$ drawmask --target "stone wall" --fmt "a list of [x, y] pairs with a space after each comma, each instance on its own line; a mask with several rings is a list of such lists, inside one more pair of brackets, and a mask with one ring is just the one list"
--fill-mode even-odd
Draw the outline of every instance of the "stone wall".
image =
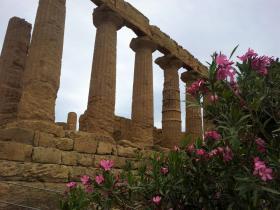
[[[58, 197], [52, 192], [47, 192], [34, 188], [45, 188], [64, 193], [65, 183], [71, 180], [79, 181], [79, 176], [86, 174], [90, 176], [95, 176], [101, 159], [110, 159], [114, 161], [114, 172], [119, 172], [124, 166], [127, 160], [130, 160], [134, 169], [137, 168], [138, 163], [136, 158], [138, 154], [149, 155], [154, 151], [148, 150], [141, 150], [137, 148], [130, 142], [126, 140], [120, 140], [116, 142], [101, 136], [84, 132], [66, 131], [63, 136], [59, 137], [52, 134], [21, 128], [9, 128], [0, 130], [0, 199], [5, 201], [45, 209], [56, 209], [58, 205]], [[15, 209], [15, 206], [6, 207], [2, 209]], [[28, 186], [26, 187], [21, 187], [17, 184]]]

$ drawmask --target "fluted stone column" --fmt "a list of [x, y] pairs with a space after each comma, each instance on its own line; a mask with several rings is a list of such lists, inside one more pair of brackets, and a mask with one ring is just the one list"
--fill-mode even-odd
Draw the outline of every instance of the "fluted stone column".
[[74, 112], [70, 112], [68, 113], [67, 122], [67, 129], [70, 130], [74, 130], [75, 132], [77, 125], [77, 114]]
[[182, 81], [186, 83], [186, 134], [190, 136], [192, 141], [197, 140], [195, 139], [199, 137], [202, 138], [202, 134], [203, 130], [202, 127], [202, 123], [201, 108], [199, 107], [189, 107], [187, 106], [189, 102], [190, 103], [197, 101], [196, 100], [194, 97], [187, 93], [187, 88], [195, 81], [199, 78], [197, 74], [191, 71], [189, 71], [181, 74], [181, 77]]
[[55, 116], [55, 103], [60, 82], [61, 66], [62, 53], [63, 49], [64, 31], [66, 6], [65, 8], [66, 0], [40, 0], [39, 2], [32, 39], [26, 65], [23, 82], [23, 92], [19, 107], [19, 112], [18, 116], [20, 120], [31, 120], [47, 122], [54, 122]]
[[116, 56], [117, 36], [117, 32], [123, 25], [124, 21], [114, 12], [102, 6], [94, 10], [93, 17], [93, 22], [97, 29], [96, 34], [94, 53], [92, 67], [88, 104], [86, 114], [87, 128], [89, 132], [97, 132], [100, 134], [106, 134], [113, 135], [113, 128], [115, 104], [116, 82]]
[[22, 79], [24, 71], [28, 50], [30, 42], [32, 25], [24, 20], [17, 17], [14, 17], [10, 19], [6, 33], [5, 39], [3, 45], [1, 54], [0, 73], [0, 125], [2, 125], [12, 121], [16, 119], [18, 111], [18, 104], [20, 100], [22, 92]]
[[173, 148], [174, 146], [179, 144], [182, 137], [181, 126], [181, 119], [180, 100], [179, 77], [178, 72], [179, 68], [181, 68], [183, 64], [180, 60], [175, 57], [171, 55], [167, 55], [157, 59], [155, 61], [164, 71], [164, 85], [163, 92], [162, 115], [162, 124], [163, 140], [161, 143], [162, 146], [165, 147]]
[[135, 52], [134, 82], [133, 85], [132, 111], [132, 140], [137, 143], [139, 143], [144, 146], [148, 146], [153, 145], [153, 127], [154, 123], [153, 112], [153, 65], [152, 54], [156, 49], [156, 45], [147, 37], [140, 37], [132, 39], [130, 46]]

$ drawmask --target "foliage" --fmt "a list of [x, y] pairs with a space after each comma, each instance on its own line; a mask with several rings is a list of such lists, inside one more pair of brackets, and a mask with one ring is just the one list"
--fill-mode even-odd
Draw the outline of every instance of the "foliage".
[[61, 209], [85, 209], [94, 203], [97, 209], [110, 209], [114, 206], [123, 209], [191, 209], [195, 210], [200, 209], [209, 210], [230, 209], [265, 209], [270, 210], [280, 209], [280, 74], [280, 64], [278, 60], [264, 56], [259, 56], [250, 48], [245, 55], [238, 57], [240, 61], [235, 64], [224, 55], [215, 53], [212, 57], [212, 62], [209, 67], [209, 77], [205, 79], [200, 79], [188, 88], [188, 93], [197, 98], [197, 104], [204, 108], [205, 117], [215, 129], [205, 131], [204, 139], [198, 139], [193, 144], [177, 146], [167, 154], [156, 154], [148, 160], [142, 160], [142, 165], [134, 173], [129, 166], [121, 173], [116, 175], [112, 171], [110, 162], [102, 162], [100, 172], [94, 179], [82, 177], [82, 186], [76, 186], [69, 185], [65, 198], [61, 203]]

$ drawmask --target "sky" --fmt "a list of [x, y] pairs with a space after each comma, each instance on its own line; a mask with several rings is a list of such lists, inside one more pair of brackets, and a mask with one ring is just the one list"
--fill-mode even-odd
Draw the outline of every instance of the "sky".
[[[236, 55], [243, 54], [249, 47], [261, 54], [280, 57], [280, 0], [274, 0], [152, 0], [126, 0], [151, 20], [149, 24], [156, 25], [206, 65], [206, 61], [210, 61], [210, 55], [216, 51], [229, 55], [233, 48], [239, 44]], [[96, 6], [89, 0], [67, 0], [67, 8], [64, 45], [62, 64], [61, 82], [56, 105], [56, 121], [66, 121], [68, 111], [73, 111], [82, 114], [86, 109], [96, 29], [92, 22], [92, 11]], [[136, 36], [130, 29], [123, 27], [118, 33], [117, 56], [117, 79], [115, 115], [131, 118], [131, 106], [134, 63], [134, 53], [129, 47], [130, 40]], [[22, 17], [33, 25], [39, 0], [0, 0], [0, 44], [1, 50], [9, 18], [15, 16]], [[153, 67], [154, 79], [154, 115], [155, 127], [161, 128], [161, 123], [163, 76], [163, 72], [155, 63]], [[184, 107], [185, 88], [184, 83], [180, 80], [182, 120], [182, 127], [184, 131], [185, 105]], [[153, 55], [153, 60], [163, 55], [157, 51]], [[186, 70], [181, 68], [179, 74]]]

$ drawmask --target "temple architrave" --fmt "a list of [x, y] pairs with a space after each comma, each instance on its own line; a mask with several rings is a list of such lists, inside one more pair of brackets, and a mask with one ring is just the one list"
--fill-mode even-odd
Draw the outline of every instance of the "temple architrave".
[[[137, 168], [137, 154], [141, 153], [145, 156], [161, 151], [165, 152], [179, 144], [182, 139], [188, 136], [193, 140], [203, 135], [202, 112], [199, 107], [188, 106], [185, 110], [181, 110], [181, 103], [191, 102], [195, 99], [186, 93], [186, 101], [181, 101], [179, 85], [180, 79], [185, 83], [186, 88], [197, 79], [207, 77], [207, 68], [203, 65], [190, 53], [156, 26], [150, 24], [149, 19], [128, 3], [123, 0], [91, 0], [96, 6], [93, 12], [93, 22], [96, 32], [88, 98], [86, 110], [79, 118], [79, 129], [77, 130], [77, 114], [73, 112], [68, 113], [67, 122], [55, 122], [55, 105], [60, 83], [66, 9], [67, 0], [40, 0], [35, 21], [33, 32], [31, 37], [31, 24], [22, 19], [16, 17], [10, 18], [0, 58], [0, 200], [40, 209], [57, 209], [58, 195], [38, 190], [30, 190], [36, 188], [63, 191], [66, 182], [77, 179], [80, 174], [94, 175], [101, 159], [113, 159], [115, 170], [119, 170], [123, 168], [127, 160], [132, 161], [133, 167]], [[124, 26], [136, 33], [129, 46], [135, 55], [134, 60], [134, 71], [131, 120], [115, 115], [117, 47], [117, 33]], [[153, 68], [154, 64], [153, 55], [155, 51], [161, 52], [163, 56], [155, 59], [155, 63], [160, 66], [164, 74], [162, 110], [162, 129], [154, 128]], [[182, 132], [181, 112], [186, 112], [186, 131]], [[12, 205], [7, 205], [3, 209], [14, 209]], [[185, 72], [179, 75], [179, 70], [183, 68]], [[210, 122], [205, 122], [205, 127], [209, 127]]]

